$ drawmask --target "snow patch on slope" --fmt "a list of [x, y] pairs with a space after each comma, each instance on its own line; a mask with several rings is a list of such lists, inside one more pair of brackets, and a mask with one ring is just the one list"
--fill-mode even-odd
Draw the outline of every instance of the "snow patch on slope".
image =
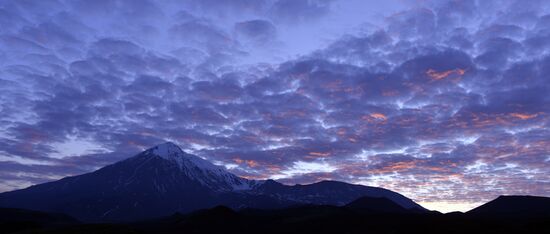
[[156, 146], [146, 151], [152, 154], [174, 163], [187, 175], [191, 178], [213, 189], [220, 190], [231, 190], [235, 191], [240, 190], [247, 190], [251, 189], [258, 184], [258, 182], [241, 178], [230, 173], [220, 166], [217, 166], [199, 157], [193, 155], [187, 154], [179, 147], [173, 143], [167, 142]]

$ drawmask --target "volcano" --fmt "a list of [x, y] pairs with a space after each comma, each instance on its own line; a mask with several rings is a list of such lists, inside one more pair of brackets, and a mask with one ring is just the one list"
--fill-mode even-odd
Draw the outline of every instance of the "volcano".
[[392, 201], [405, 209], [426, 210], [403, 195], [386, 189], [345, 183], [334, 181], [326, 181], [305, 185], [285, 185], [273, 180], [250, 180], [236, 176], [220, 166], [215, 165], [197, 156], [186, 153], [173, 143], [169, 142], [148, 149], [134, 156], [86, 174], [68, 177], [55, 181], [32, 186], [23, 189], [0, 194], [0, 207], [21, 208], [49, 212], [64, 213], [83, 221], [105, 222], [112, 221], [132, 221], [169, 215], [177, 212], [184, 213], [221, 205], [237, 209], [248, 208], [273, 209], [305, 204], [322, 205], [345, 205], [361, 197], [384, 198]]

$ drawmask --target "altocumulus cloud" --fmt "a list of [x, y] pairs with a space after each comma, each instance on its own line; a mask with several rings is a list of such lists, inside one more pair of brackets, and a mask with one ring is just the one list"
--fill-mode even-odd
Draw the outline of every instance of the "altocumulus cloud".
[[[1, 1], [0, 11], [0, 190], [6, 191], [66, 176], [87, 172], [126, 157], [165, 140], [175, 141], [186, 150], [225, 166], [238, 175], [258, 179], [275, 178], [288, 183], [306, 183], [327, 179], [381, 186], [398, 191], [420, 202], [477, 203], [504, 193], [550, 195], [550, 55], [550, 5], [542, 1], [438, 1], [400, 6], [399, 11], [386, 15], [383, 23], [374, 27], [360, 27], [334, 38], [313, 51], [293, 53], [287, 32], [314, 23], [330, 23], [337, 13], [339, 4], [360, 4], [353, 1], [198, 1]], [[368, 20], [356, 19], [359, 27]]]

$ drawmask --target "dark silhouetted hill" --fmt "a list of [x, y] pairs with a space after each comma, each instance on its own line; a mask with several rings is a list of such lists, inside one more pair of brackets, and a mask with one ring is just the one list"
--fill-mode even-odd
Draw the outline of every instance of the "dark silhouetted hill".
[[51, 227], [55, 227], [72, 225], [80, 223], [75, 219], [65, 214], [53, 213], [48, 213], [36, 211], [22, 209], [8, 208], [0, 208], [0, 233], [8, 233], [25, 230], [40, 229]]
[[550, 217], [550, 198], [546, 197], [528, 196], [499, 196], [498, 198], [471, 210], [467, 212], [468, 215], [473, 216], [496, 217], [525, 218], [540, 217]]
[[400, 206], [394, 202], [388, 199], [384, 198], [362, 197], [346, 205], [345, 207], [357, 211], [375, 213], [410, 213], [411, 211]]
[[[130, 223], [71, 224], [28, 230], [24, 233], [153, 233], [238, 233], [242, 234], [253, 233], [313, 233], [317, 234], [332, 233], [420, 233], [427, 234], [434, 233], [457, 234], [470, 233], [507, 234], [514, 233], [545, 234], [550, 233], [550, 223], [547, 216], [536, 216], [537, 212], [528, 219], [513, 216], [503, 217], [497, 216], [489, 218], [458, 212], [443, 214], [434, 212], [412, 213], [397, 213], [387, 212], [389, 207], [394, 207], [390, 210], [395, 212], [394, 204], [382, 200], [361, 198], [345, 206], [319, 205], [304, 205], [281, 209], [266, 210], [249, 208], [241, 210], [234, 210], [228, 207], [219, 206], [209, 209], [205, 209], [186, 214], [176, 213], [172, 215], [160, 218]], [[370, 212], [356, 212], [357, 208], [366, 209]], [[378, 201], [383, 204], [373, 205], [373, 201]], [[384, 212], [373, 212], [374, 208]]]

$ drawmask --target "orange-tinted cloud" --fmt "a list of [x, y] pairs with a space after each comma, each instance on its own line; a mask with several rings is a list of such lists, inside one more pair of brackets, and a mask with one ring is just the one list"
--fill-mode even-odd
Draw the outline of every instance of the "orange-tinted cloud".
[[255, 167], [259, 165], [256, 161], [252, 160], [247, 160], [245, 161], [248, 166], [251, 167]]
[[259, 163], [257, 161], [253, 160], [244, 160], [239, 158], [236, 158], [232, 160], [238, 164], [243, 164], [243, 163], [247, 165], [249, 167], [255, 167], [259, 165]]
[[311, 156], [320, 157], [326, 157], [331, 155], [331, 153], [329, 152], [309, 152], [310, 157]]
[[416, 167], [417, 163], [416, 161], [404, 161], [402, 162], [394, 162], [384, 166], [380, 168], [372, 169], [370, 171], [371, 173], [382, 174], [398, 172], [406, 171]]
[[454, 74], [461, 76], [465, 74], [465, 70], [463, 69], [457, 69], [459, 68], [451, 70], [443, 71], [439, 72], [433, 69], [428, 69], [426, 72], [427, 75], [434, 80], [439, 80], [447, 78], [449, 75]]
[[532, 115], [528, 114], [516, 113], [511, 113], [510, 115], [517, 118], [524, 120], [525, 120], [537, 117], [539, 115], [537, 114], [530, 114]]
[[387, 119], [386, 115], [385, 115], [381, 113], [373, 113], [371, 114], [370, 115], [370, 116], [376, 119], [387, 120]]

